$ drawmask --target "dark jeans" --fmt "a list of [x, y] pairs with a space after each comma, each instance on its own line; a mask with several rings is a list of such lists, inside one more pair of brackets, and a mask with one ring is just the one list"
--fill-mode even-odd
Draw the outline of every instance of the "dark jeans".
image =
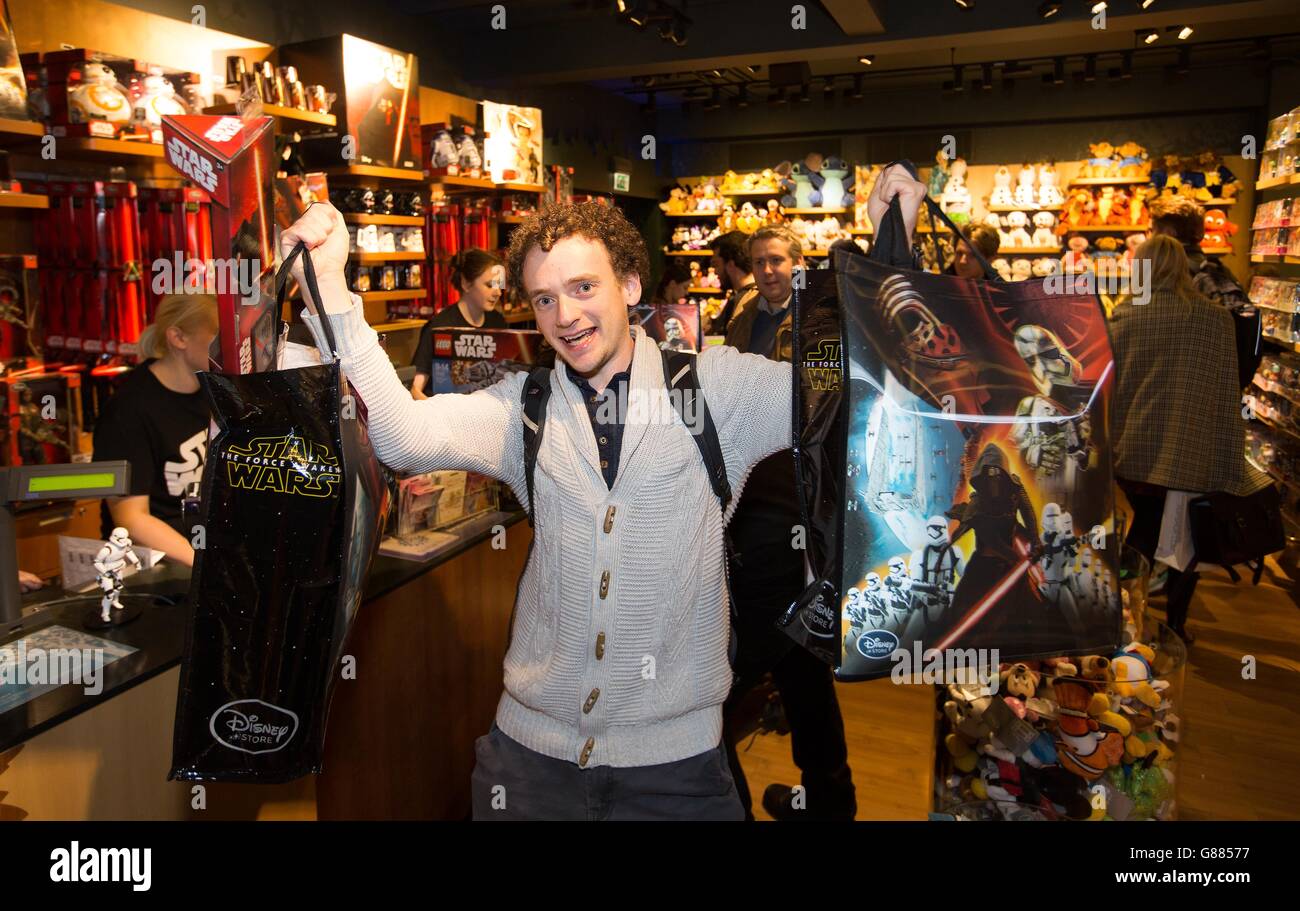
[[474, 821], [560, 820], [565, 821], [632, 820], [694, 820], [739, 821], [745, 818], [722, 746], [682, 760], [651, 766], [624, 768], [605, 766], [583, 769], [573, 762], [550, 757], [530, 750], [507, 736], [494, 724], [489, 733], [475, 741], [476, 763], [472, 776], [472, 804]]
[[[1119, 483], [1129, 501], [1134, 513], [1131, 527], [1126, 536], [1125, 543], [1141, 553], [1155, 570], [1154, 555], [1158, 544], [1167, 490], [1153, 485], [1140, 484], [1120, 479]], [[1169, 567], [1165, 590], [1167, 599], [1166, 610], [1168, 625], [1177, 632], [1183, 631], [1190, 605], [1199, 577], [1197, 571], [1185, 572]]]
[[[831, 668], [800, 646], [794, 645], [770, 667], [774, 682], [779, 692], [790, 729], [794, 763], [799, 767], [806, 800], [804, 811], [809, 819], [853, 819], [856, 812], [855, 791], [848, 764], [844, 728]], [[752, 806], [748, 786], [736, 748], [735, 738], [724, 735], [724, 741], [746, 819], [752, 819]], [[743, 697], [761, 679], [762, 673], [739, 680], [724, 708], [724, 730]], [[775, 628], [771, 631], [778, 636], [785, 635]], [[740, 638], [742, 650], [746, 640], [743, 634]]]

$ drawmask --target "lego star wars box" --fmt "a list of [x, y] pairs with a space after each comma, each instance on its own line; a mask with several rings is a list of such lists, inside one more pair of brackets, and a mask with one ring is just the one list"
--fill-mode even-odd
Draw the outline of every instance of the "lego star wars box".
[[280, 46], [279, 55], [281, 64], [295, 66], [303, 83], [342, 87], [334, 110], [340, 130], [351, 136], [355, 145], [350, 163], [416, 169], [422, 168], [417, 59], [414, 54], [390, 48], [347, 34]]
[[701, 314], [698, 305], [690, 303], [672, 304], [642, 304], [631, 311], [633, 325], [640, 325], [650, 337], [656, 341], [662, 350], [699, 352], [702, 342]]
[[243, 119], [233, 116], [187, 115], [163, 118], [167, 164], [203, 189], [211, 198], [212, 246], [214, 259], [239, 281], [216, 285], [221, 331], [213, 346], [212, 359], [215, 371], [227, 373], [261, 372], [271, 368], [269, 345], [277, 326], [272, 283], [275, 257], [273, 179], [275, 173], [273, 119], [265, 116]]
[[432, 329], [432, 369], [429, 393], [469, 392], [488, 387], [511, 373], [529, 369], [542, 355], [542, 334], [536, 331], [466, 329]]

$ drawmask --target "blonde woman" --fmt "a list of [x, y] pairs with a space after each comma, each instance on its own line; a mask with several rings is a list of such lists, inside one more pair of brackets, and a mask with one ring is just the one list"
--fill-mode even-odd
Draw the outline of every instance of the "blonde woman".
[[106, 538], [114, 526], [126, 527], [135, 545], [148, 546], [187, 566], [194, 563], [189, 531], [182, 523], [182, 499], [189, 487], [201, 479], [206, 453], [209, 410], [195, 373], [208, 369], [208, 351], [218, 332], [217, 303], [212, 295], [175, 294], [161, 298], [154, 323], [147, 327], [138, 343], [143, 362], [126, 376], [102, 410], [94, 431], [94, 459], [99, 460], [125, 459], [131, 466], [131, 490], [127, 496], [105, 500], [102, 510], [102, 534]]
[[[1171, 236], [1155, 235], [1136, 248], [1133, 269], [1147, 269], [1149, 298], [1124, 299], [1113, 311], [1111, 330], [1117, 381], [1113, 418], [1116, 476], [1135, 513], [1126, 542], [1152, 561], [1157, 542], [1168, 491], [1221, 492], [1244, 496], [1267, 487], [1269, 479], [1247, 465], [1233, 319], [1228, 310], [1196, 292], [1183, 246]], [[1185, 624], [1198, 575], [1169, 569], [1167, 624], [1190, 643]]]

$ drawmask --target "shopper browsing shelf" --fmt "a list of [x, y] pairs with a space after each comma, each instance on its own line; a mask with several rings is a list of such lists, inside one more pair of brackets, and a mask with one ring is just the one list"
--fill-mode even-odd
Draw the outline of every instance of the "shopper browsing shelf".
[[196, 373], [208, 369], [208, 351], [218, 332], [217, 302], [214, 296], [202, 294], [173, 294], [161, 298], [153, 324], [146, 328], [137, 345], [145, 360], [127, 375], [102, 411], [94, 430], [94, 460], [127, 460], [131, 466], [131, 488], [128, 496], [106, 500], [101, 509], [101, 535], [106, 539], [115, 526], [125, 527], [134, 543], [164, 552], [167, 556], [190, 567], [195, 557], [182, 517], [182, 501], [188, 490], [196, 490], [204, 468], [210, 413]]
[[[1111, 425], [1115, 430], [1115, 472], [1135, 513], [1126, 542], [1152, 562], [1159, 537], [1167, 492], [1224, 492], [1244, 497], [1269, 485], [1269, 479], [1245, 462], [1245, 432], [1241, 414], [1231, 315], [1194, 290], [1188, 261], [1181, 244], [1171, 237], [1158, 234], [1145, 241], [1135, 252], [1135, 262], [1150, 270], [1150, 301], [1122, 300], [1113, 311], [1111, 331], [1117, 384]], [[1184, 623], [1199, 574], [1169, 569], [1167, 624], [1184, 639], [1189, 639]]]
[[[470, 469], [504, 480], [533, 513], [534, 545], [519, 585], [502, 696], [492, 732], [478, 741], [472, 796], [476, 819], [741, 818], [743, 814], [721, 745], [722, 705], [731, 684], [723, 545], [724, 517], [692, 432], [672, 414], [664, 421], [650, 404], [663, 400], [666, 384], [659, 348], [628, 319], [649, 268], [645, 243], [619, 210], [594, 204], [548, 208], [515, 229], [508, 259], [510, 280], [532, 304], [538, 326], [560, 360], [549, 380], [550, 405], [538, 452], [531, 498], [524, 473], [523, 373], [468, 395], [437, 395], [419, 402], [407, 395], [344, 279], [348, 245], [346, 226], [334, 207], [319, 204], [281, 236], [283, 253], [302, 241], [311, 249], [321, 293], [306, 320], [325, 350], [319, 319], [330, 319], [343, 369], [368, 408], [370, 437], [381, 460], [397, 470]], [[790, 366], [718, 346], [698, 356], [697, 374], [735, 492], [753, 464], [790, 444]], [[871, 204], [882, 213], [892, 196], [901, 195], [910, 231], [925, 188], [900, 170], [882, 176]], [[509, 796], [503, 808], [494, 798], [503, 786]]]
[[[792, 452], [786, 448], [760, 461], [751, 472], [729, 526], [732, 548], [729, 579], [737, 616], [737, 682], [723, 711], [728, 731], [739, 730], [746, 695], [767, 673], [771, 673], [790, 725], [792, 752], [802, 774], [805, 809], [793, 809], [793, 789], [785, 784], [769, 784], [762, 799], [765, 810], [776, 819], [853, 819], [856, 811], [855, 793], [847, 760], [847, 745], [831, 669], [775, 626], [775, 622], [805, 589], [804, 551], [792, 546], [796, 527], [802, 525]], [[795, 269], [804, 267], [801, 242], [788, 227], [769, 225], [754, 233], [748, 251], [758, 279], [759, 294], [746, 301], [729, 326], [725, 344], [788, 364], [792, 354], [791, 297]], [[749, 793], [733, 736], [727, 738], [728, 757], [748, 817], [750, 809]]]
[[672, 305], [679, 304], [685, 298], [688, 291], [691, 277], [689, 269], [679, 262], [671, 262], [666, 265], [651, 302], [657, 305]]
[[730, 321], [743, 303], [757, 294], [748, 251], [749, 235], [739, 231], [732, 231], [718, 237], [710, 244], [713, 254], [710, 264], [721, 279], [723, 289], [730, 292], [720, 312], [712, 320], [707, 330], [708, 334], [725, 335]]
[[456, 304], [445, 308], [428, 321], [422, 329], [412, 364], [417, 370], [412, 383], [412, 396], [417, 399], [428, 398], [424, 391], [432, 374], [432, 330], [439, 328], [467, 328], [508, 329], [507, 323], [498, 308], [504, 285], [504, 268], [499, 258], [488, 252], [474, 247], [455, 254], [452, 260], [451, 283], [459, 291], [460, 297]]

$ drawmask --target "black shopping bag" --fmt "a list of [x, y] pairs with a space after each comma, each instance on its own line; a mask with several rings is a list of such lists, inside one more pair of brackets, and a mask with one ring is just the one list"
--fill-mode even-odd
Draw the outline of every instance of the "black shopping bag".
[[[986, 262], [985, 281], [938, 275], [914, 269], [897, 201], [878, 230], [872, 257], [836, 254], [834, 289], [813, 280], [795, 295], [795, 440], [814, 581], [784, 619], [787, 632], [836, 666], [839, 679], [867, 679], [891, 673], [898, 652], [922, 657], [931, 649], [996, 649], [998, 660], [1111, 650], [1118, 646], [1121, 616], [1108, 410], [1114, 369], [1104, 312], [1093, 288], [1069, 276], [1013, 283], [998, 281]], [[926, 200], [935, 219], [955, 229], [932, 200]]]
[[[200, 374], [219, 431], [211, 442], [202, 484], [201, 523], [206, 541], [196, 555], [174, 733], [172, 779], [277, 783], [319, 772], [330, 700], [348, 634], [389, 505], [388, 485], [369, 442], [362, 404], [354, 398], [335, 358], [330, 364], [244, 375]], [[319, 301], [311, 260], [301, 243], [283, 264], [278, 279], [277, 314], [282, 306], [290, 263], [301, 254], [308, 288]], [[321, 319], [331, 349], [335, 343], [328, 320]]]

